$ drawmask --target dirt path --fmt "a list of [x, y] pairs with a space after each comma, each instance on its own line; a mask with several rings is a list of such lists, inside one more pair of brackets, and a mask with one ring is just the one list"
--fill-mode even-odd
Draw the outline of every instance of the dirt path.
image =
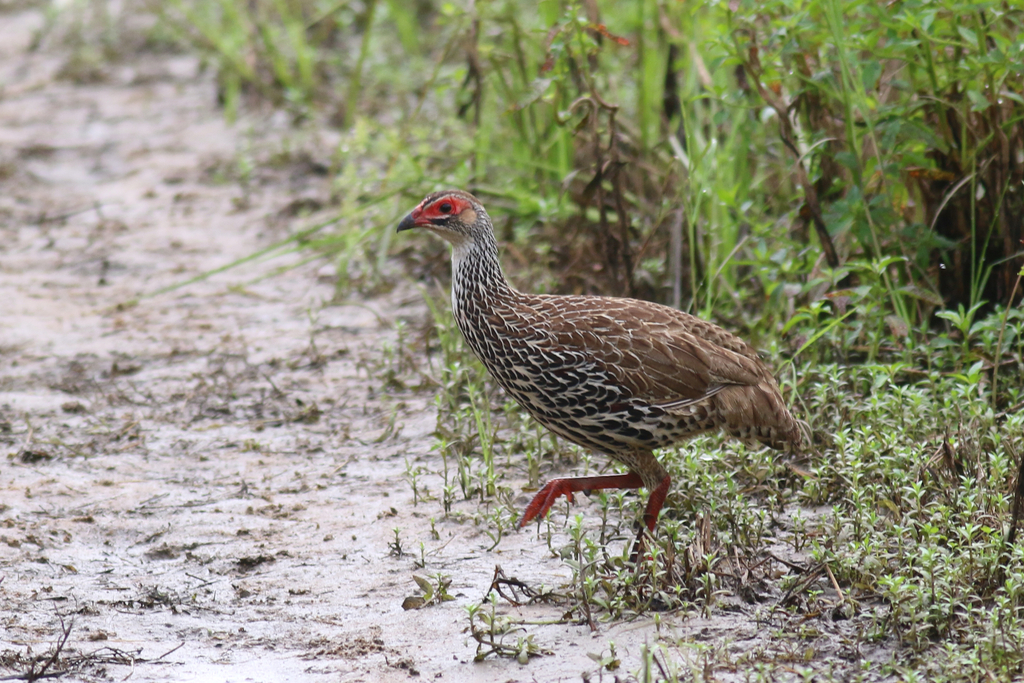
[[[405, 478], [406, 460], [428, 459], [434, 420], [429, 396], [377, 394], [370, 372], [399, 315], [423, 318], [425, 310], [415, 293], [361, 305], [327, 306], [334, 289], [309, 266], [242, 288], [229, 288], [266, 271], [266, 266], [243, 269], [125, 308], [117, 305], [265, 247], [297, 225], [283, 210], [301, 194], [326, 194], [325, 180], [310, 173], [266, 179], [245, 198], [236, 183], [216, 182], [216, 170], [233, 163], [247, 127], [275, 136], [272, 118], [227, 126], [214, 103], [214, 87], [193, 58], [144, 56], [113, 71], [110, 81], [83, 86], [57, 80], [60, 55], [25, 52], [40, 12], [8, 13], [0, 24], [0, 77], [7, 87], [0, 102], [0, 289], [4, 294], [0, 332], [0, 672], [24, 673], [29, 656], [52, 648], [64, 623], [72, 627], [55, 669], [78, 662], [84, 679], [309, 681], [405, 680], [413, 676], [451, 680], [553, 680], [596, 668], [585, 652], [602, 650], [586, 627], [561, 625], [540, 639], [548, 649], [568, 642], [574, 646], [524, 667], [508, 659], [475, 665], [464, 605], [481, 600], [497, 562], [535, 582], [558, 583], [565, 573], [527, 533], [503, 543], [500, 554], [482, 552], [489, 539], [472, 526], [438, 523], [439, 539], [430, 535], [430, 511], [415, 508]], [[417, 592], [412, 575], [451, 575], [454, 601], [420, 610], [403, 611], [403, 599]], [[430, 559], [424, 569], [390, 551], [396, 527], [412, 551], [422, 541]]]

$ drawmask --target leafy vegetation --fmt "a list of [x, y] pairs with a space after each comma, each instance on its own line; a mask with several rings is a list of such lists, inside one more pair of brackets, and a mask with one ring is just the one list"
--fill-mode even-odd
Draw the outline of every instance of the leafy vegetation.
[[[973, 680], [985, 674], [1002, 681], [1020, 674], [1024, 661], [1019, 595], [1024, 587], [1021, 546], [1007, 542], [1010, 499], [1024, 447], [1024, 413], [1020, 412], [1022, 313], [1016, 309], [971, 321], [963, 311], [947, 312], [955, 332], [935, 334], [919, 348], [896, 350], [886, 327], [876, 331], [884, 362], [853, 362], [838, 352], [854, 332], [824, 327], [818, 343], [789, 363], [777, 358], [784, 384], [818, 437], [816, 452], [799, 461], [731, 442], [718, 435], [702, 436], [661, 456], [678, 486], [670, 494], [651, 555], [635, 567], [627, 559], [644, 501], [625, 491], [597, 494], [598, 522], [567, 507], [556, 509], [537, 529], [538, 537], [573, 573], [567, 590], [543, 598], [562, 605], [564, 617], [591, 623], [679, 609], [707, 617], [723, 611], [743, 611], [804, 642], [808, 673], [823, 673], [813, 662], [835, 651], [838, 627], [865, 647], [893, 648], [892, 659], [868, 666], [864, 674], [907, 680]], [[434, 302], [440, 348], [430, 356], [438, 361], [438, 447], [444, 456], [442, 511], [484, 526], [496, 546], [517, 515], [508, 488], [514, 480], [535, 488], [552, 467], [570, 465], [578, 473], [605, 466], [602, 459], [555, 440], [506, 401], [463, 347], [448, 310]], [[1005, 350], [1009, 411], [993, 408], [987, 361], [1001, 338], [1017, 340]], [[650, 665], [651, 680], [676, 680], [662, 673], [691, 660], [693, 643], [665, 641]], [[788, 661], [785, 648], [748, 660], [712, 650], [699, 656], [727, 669]], [[494, 593], [484, 605], [469, 610], [472, 630], [485, 608], [494, 620]], [[456, 501], [481, 500], [485, 509], [468, 515]], [[483, 651], [521, 657], [523, 640], [516, 647]], [[502, 632], [515, 632], [526, 624], [504, 617]], [[927, 358], [928, 368], [911, 362]]]
[[[510, 276], [535, 290], [630, 295], [660, 300], [715, 320], [753, 340], [771, 356], [789, 398], [817, 435], [812, 454], [794, 462], [707, 435], [662, 456], [675, 481], [650, 557], [630, 567], [627, 550], [639, 504], [629, 493], [599, 495], [600, 524], [557, 508], [538, 531], [574, 577], [561, 599], [570, 618], [593, 622], [677, 609], [707, 615], [726, 609], [754, 615], [803, 649], [740, 654], [665, 639], [645, 653], [639, 680], [673, 680], [722, 667], [773, 680], [773, 665], [829, 678], [824, 662], [838, 653], [867, 680], [1007, 680], [1024, 674], [1024, 551], [1011, 540], [1010, 500], [1024, 448], [1024, 315], [1019, 307], [1024, 213], [1024, 10], [1011, 3], [910, 0], [884, 4], [848, 0], [674, 1], [506, 0], [473, 3], [282, 0], [175, 1], [154, 6], [159, 31], [200, 52], [216, 70], [226, 116], [267, 104], [288, 111], [297, 129], [334, 127], [342, 138], [332, 157], [331, 212], [272, 248], [335, 260], [340, 288], [377, 289], [393, 278], [386, 265], [397, 252], [419, 280], [445, 279], [447, 264], [442, 244], [392, 241], [394, 223], [428, 190], [450, 185], [474, 190], [492, 210]], [[424, 373], [437, 397], [440, 497], [421, 487], [430, 474], [409, 466], [416, 505], [482, 524], [496, 547], [515, 520], [512, 485], [537, 486], [556, 464], [599, 469], [605, 461], [555, 440], [504, 399], [461, 343], [443, 296], [426, 292], [433, 314], [424, 350], [399, 349], [383, 380], [388, 391], [406, 391], [403, 374]], [[493, 597], [468, 615], [481, 653], [528, 658], [543, 650], [519, 624], [497, 613]], [[892, 655], [868, 661], [859, 650], [877, 644]], [[467, 514], [458, 501], [480, 501], [480, 512]]]
[[856, 286], [863, 270], [875, 270], [885, 289], [884, 311], [905, 336], [929, 329], [941, 307], [1010, 300], [1024, 208], [1024, 47], [1021, 11], [984, 1], [965, 9], [954, 3], [904, 2], [891, 6], [833, 0], [810, 2], [606, 3], [542, 2], [539, 12], [527, 12], [514, 0], [479, 4], [258, 2], [240, 6], [231, 0], [193, 4], [180, 0], [162, 5], [165, 23], [206, 53], [217, 67], [225, 105], [232, 116], [244, 92], [287, 108], [300, 120], [315, 106], [331, 123], [353, 130], [343, 167], [379, 154], [387, 162], [365, 190], [400, 185], [405, 203], [438, 184], [471, 187], [490, 202], [523, 270], [533, 263], [571, 276], [547, 283], [551, 289], [642, 295], [709, 312], [750, 300], [766, 302], [742, 311], [756, 322], [782, 324], [789, 305], [820, 300], [823, 285]]

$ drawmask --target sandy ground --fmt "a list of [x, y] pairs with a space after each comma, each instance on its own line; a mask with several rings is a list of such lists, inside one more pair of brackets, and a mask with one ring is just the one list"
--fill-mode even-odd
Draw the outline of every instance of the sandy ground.
[[[376, 300], [333, 304], [333, 281], [318, 263], [258, 281], [269, 265], [251, 265], [126, 307], [123, 303], [249, 254], [306, 225], [287, 210], [298, 196], [327, 196], [327, 178], [295, 167], [264, 178], [244, 198], [237, 183], [217, 181], [213, 169], [232, 165], [246, 130], [269, 139], [287, 130], [274, 116], [227, 125], [215, 103], [214, 84], [191, 56], [145, 56], [113, 68], [107, 81], [82, 86], [57, 79], [60, 55], [25, 52], [42, 14], [23, 10], [0, 18], [0, 293], [0, 675], [26, 674], [33, 657], [53, 650], [65, 627], [69, 635], [49, 671], [74, 668], [64, 680], [371, 681], [540, 681], [629, 678], [646, 643], [715, 642], [736, 655], [765, 646], [771, 630], [748, 612], [722, 611], [708, 619], [679, 613], [612, 624], [559, 623], [563, 609], [552, 604], [502, 610], [533, 623], [526, 630], [548, 654], [525, 663], [493, 657], [476, 664], [466, 607], [483, 600], [497, 565], [534, 586], [565, 584], [570, 570], [532, 533], [512, 534], [495, 551], [481, 528], [442, 519], [437, 501], [414, 505], [406, 463], [437, 473], [440, 459], [432, 450], [435, 419], [430, 392], [383, 393], [375, 373], [384, 345], [395, 343], [394, 320], [428, 320], [420, 295], [409, 285]], [[412, 576], [449, 575], [454, 601], [406, 611], [402, 601], [419, 592]], [[702, 661], [678, 647], [674, 665], [686, 672], [708, 673]], [[589, 655], [608, 654], [611, 640], [623, 665], [614, 673], [604, 672]], [[744, 679], [749, 671], [711, 671], [715, 680]], [[409, 555], [397, 556], [392, 545], [397, 527]], [[421, 542], [428, 563], [418, 567]]]
[[[244, 268], [125, 308], [121, 303], [254, 252], [303, 224], [281, 212], [301, 193], [326, 193], [322, 177], [268, 179], [242, 201], [238, 184], [212, 182], [210, 168], [232, 162], [247, 128], [276, 135], [273, 117], [227, 126], [215, 105], [214, 86], [191, 57], [141, 57], [136, 64], [115, 68], [109, 82], [82, 86], [56, 80], [60, 56], [24, 53], [39, 13], [5, 15], [2, 64], [6, 92], [0, 103], [0, 147], [7, 176], [0, 187], [0, 289], [3, 293], [0, 392], [0, 603], [3, 661], [14, 673], [28, 670], [23, 660], [52, 648], [63, 622], [73, 626], [60, 664], [92, 652], [80, 676], [142, 680], [405, 680], [413, 676], [460, 680], [547, 680], [596, 668], [585, 651], [601, 652], [586, 626], [563, 626], [542, 644], [550, 649], [565, 637], [574, 647], [524, 667], [511, 660], [472, 664], [476, 643], [467, 637], [465, 604], [482, 600], [496, 563], [537, 583], [565, 580], [528, 533], [503, 544], [500, 554], [481, 551], [491, 543], [480, 530], [451, 522], [435, 541], [404, 477], [407, 462], [430, 458], [434, 417], [429, 396], [377, 394], [371, 371], [383, 344], [393, 343], [395, 317], [425, 318], [426, 310], [414, 289], [363, 305], [327, 305], [334, 295], [332, 282], [310, 266], [239, 288], [269, 268]], [[452, 576], [455, 601], [419, 610], [402, 610], [403, 599], [418, 593], [412, 574]], [[431, 559], [424, 569], [392, 552], [393, 528], [400, 528], [409, 552], [423, 541]]]

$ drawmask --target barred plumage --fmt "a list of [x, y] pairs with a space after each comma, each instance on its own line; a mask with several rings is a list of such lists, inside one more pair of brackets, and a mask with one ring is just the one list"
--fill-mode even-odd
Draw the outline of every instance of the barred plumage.
[[799, 447], [799, 425], [787, 409], [770, 370], [746, 342], [713, 324], [663, 305], [625, 298], [537, 295], [517, 291], [508, 284], [502, 272], [490, 217], [476, 198], [464, 191], [450, 190], [430, 194], [399, 224], [399, 231], [424, 226], [453, 245], [452, 309], [457, 323], [469, 345], [499, 384], [542, 425], [575, 443], [604, 453], [629, 467], [629, 474], [555, 479], [547, 483], [529, 505], [519, 525], [544, 515], [561, 495], [604, 488], [644, 487], [652, 491], [644, 517], [645, 527], [652, 532], [672, 480], [651, 452], [707, 430], [721, 428], [739, 439], [754, 440], [777, 449]]

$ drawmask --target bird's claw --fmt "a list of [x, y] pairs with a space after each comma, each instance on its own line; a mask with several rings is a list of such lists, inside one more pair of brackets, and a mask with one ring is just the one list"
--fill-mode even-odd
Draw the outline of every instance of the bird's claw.
[[566, 480], [554, 479], [546, 483], [544, 487], [539, 490], [525, 510], [517, 527], [522, 528], [535, 519], [542, 519], [553, 506], [559, 497], [564, 495], [570, 503], [574, 502], [573, 492]]

